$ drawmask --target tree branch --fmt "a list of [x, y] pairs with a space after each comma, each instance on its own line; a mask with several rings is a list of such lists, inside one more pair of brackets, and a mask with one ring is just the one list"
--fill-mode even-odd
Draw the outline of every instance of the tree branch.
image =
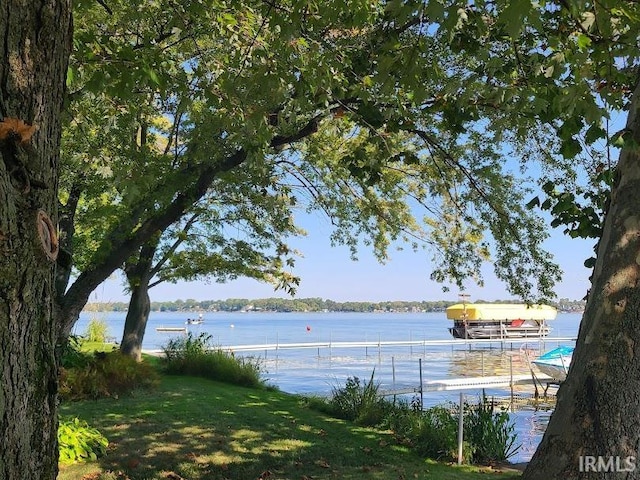
[[[232, 170], [242, 164], [247, 159], [247, 151], [240, 148], [217, 164], [202, 164], [183, 170], [180, 174], [189, 186], [180, 192], [176, 192], [171, 203], [161, 210], [152, 212], [146, 220], [141, 220], [145, 212], [149, 211], [148, 205], [154, 205], [154, 194], [166, 189], [166, 184], [159, 185], [139, 204], [126, 221], [116, 226], [112, 232], [106, 236], [104, 244], [108, 246], [108, 254], [92, 267], [81, 273], [59, 303], [62, 329], [59, 336], [64, 337], [68, 336], [82, 309], [86, 303], [92, 291], [114, 271], [120, 268], [137, 249], [156, 234], [163, 231], [182, 217], [187, 210], [205, 195], [213, 182], [220, 174]], [[273, 148], [280, 148], [303, 139], [316, 132], [323, 115], [318, 114], [296, 133], [288, 136], [275, 135], [269, 145]], [[171, 185], [181, 185], [173, 177]], [[189, 184], [189, 179], [194, 175], [198, 176]], [[196, 149], [197, 145], [190, 147]]]

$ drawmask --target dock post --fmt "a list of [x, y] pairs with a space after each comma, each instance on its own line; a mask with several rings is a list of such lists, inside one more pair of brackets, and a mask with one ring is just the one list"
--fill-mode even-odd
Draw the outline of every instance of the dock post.
[[412, 331], [410, 329], [410, 355], [413, 355], [412, 335]]
[[463, 462], [463, 437], [464, 415], [464, 403], [463, 405], [464, 394], [460, 391], [459, 404], [459, 414], [458, 437], [458, 463], [460, 466]]
[[423, 377], [422, 362], [422, 358], [420, 358], [419, 361], [419, 375], [420, 385], [419, 389], [420, 397], [420, 407], [422, 411], [424, 409], [423, 402]]
[[510, 394], [511, 392], [510, 399], [510, 411], [513, 411], [514, 397], [514, 390], [513, 369], [513, 358], [514, 357], [510, 356]]
[[[391, 357], [392, 369], [392, 387], [394, 392], [397, 390], [396, 389], [396, 384], [395, 365], [395, 357], [393, 356]], [[393, 398], [393, 403], [395, 406], [396, 400], [396, 394], [394, 393]]]
[[329, 354], [330, 362], [332, 359], [332, 332], [330, 332], [329, 347]]

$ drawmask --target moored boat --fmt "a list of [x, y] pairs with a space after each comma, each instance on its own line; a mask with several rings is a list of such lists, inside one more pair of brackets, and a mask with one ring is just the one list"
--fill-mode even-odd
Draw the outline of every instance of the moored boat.
[[556, 319], [557, 311], [554, 307], [547, 305], [539, 305], [487, 303], [462, 303], [450, 306], [446, 310], [447, 319], [454, 321], [454, 325], [449, 330], [454, 338], [469, 339], [501, 339], [531, 337], [545, 337], [550, 333], [551, 329], [545, 321]]
[[572, 359], [572, 355], [574, 350], [574, 346], [560, 346], [538, 357], [534, 360], [532, 362], [541, 372], [549, 376], [556, 381], [560, 382], [565, 380]]
[[199, 325], [204, 323], [203, 315], [201, 314], [197, 317], [199, 318], [192, 318], [194, 319], [188, 318], [187, 320], [185, 323], [185, 324], [190, 325]]

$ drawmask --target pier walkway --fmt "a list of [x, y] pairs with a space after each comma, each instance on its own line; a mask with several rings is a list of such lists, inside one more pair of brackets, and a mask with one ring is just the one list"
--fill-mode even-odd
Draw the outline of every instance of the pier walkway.
[[552, 343], [575, 342], [576, 337], [546, 337], [532, 336], [530, 337], [483, 339], [417, 340], [383, 341], [336, 341], [285, 343], [247, 344], [241, 345], [224, 345], [216, 347], [226, 351], [236, 352], [269, 351], [301, 349], [377, 348], [390, 347], [406, 347], [464, 346], [500, 344], [503, 348], [506, 345], [533, 343], [543, 344]]

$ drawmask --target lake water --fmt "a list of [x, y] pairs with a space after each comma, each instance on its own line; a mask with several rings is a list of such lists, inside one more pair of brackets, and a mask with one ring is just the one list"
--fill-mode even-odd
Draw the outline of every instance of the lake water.
[[[422, 361], [423, 381], [469, 376], [492, 375], [529, 374], [529, 360], [543, 351], [555, 348], [559, 343], [548, 339], [542, 344], [535, 340], [525, 344], [507, 344], [504, 349], [498, 344], [476, 346], [465, 345], [463, 341], [454, 346], [413, 346], [301, 349], [242, 353], [260, 357], [265, 370], [265, 379], [285, 392], [307, 394], [328, 395], [334, 387], [343, 385], [348, 377], [356, 376], [367, 381], [373, 372], [382, 389], [418, 386], [420, 381], [419, 361]], [[193, 334], [208, 333], [214, 344], [223, 346], [238, 345], [302, 343], [310, 342], [451, 340], [445, 313], [282, 313], [265, 312], [235, 313], [217, 312], [204, 314], [205, 323], [188, 327]], [[524, 409], [511, 413], [522, 448], [513, 461], [528, 461], [541, 439], [551, 411]], [[157, 327], [184, 327], [186, 319], [194, 314], [168, 312], [151, 312], [143, 347], [148, 350], [160, 349], [172, 337], [181, 334], [157, 332]], [[83, 334], [90, 319], [94, 318], [105, 321], [109, 327], [109, 334], [119, 341], [122, 334], [125, 314], [116, 312], [92, 313], [83, 312], [73, 332]], [[550, 337], [573, 337], [577, 335], [581, 314], [560, 314], [551, 324], [553, 328]], [[424, 392], [424, 406], [459, 401], [459, 392]], [[476, 402], [481, 391], [464, 390], [465, 398]], [[516, 389], [517, 393], [530, 394], [534, 387], [522, 386]], [[487, 395], [506, 396], [509, 391], [487, 390]]]

